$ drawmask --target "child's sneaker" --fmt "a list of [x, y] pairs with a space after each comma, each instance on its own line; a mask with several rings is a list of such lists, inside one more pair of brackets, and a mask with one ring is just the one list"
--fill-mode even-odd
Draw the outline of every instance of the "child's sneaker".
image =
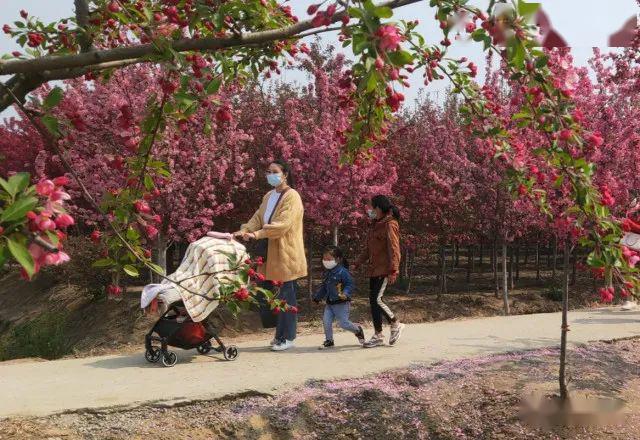
[[379, 346], [384, 345], [384, 337], [381, 335], [374, 334], [369, 341], [365, 342], [363, 345], [364, 348], [371, 348]]
[[400, 338], [405, 325], [401, 323], [399, 323], [396, 325], [391, 327], [390, 337], [389, 341], [389, 345], [394, 345]]
[[335, 345], [333, 340], [326, 340], [322, 345], [318, 347], [321, 350], [333, 347]]
[[366, 340], [365, 339], [365, 335], [362, 327], [360, 325], [357, 333], [355, 333], [355, 335], [361, 345], [364, 345]]

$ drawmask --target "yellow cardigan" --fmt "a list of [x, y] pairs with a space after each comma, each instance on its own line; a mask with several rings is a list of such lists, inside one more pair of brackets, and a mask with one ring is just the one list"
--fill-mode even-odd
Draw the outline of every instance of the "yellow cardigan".
[[277, 207], [269, 224], [264, 224], [263, 219], [269, 197], [273, 190], [265, 195], [259, 208], [248, 222], [240, 227], [242, 232], [254, 232], [257, 239], [269, 239], [267, 259], [266, 263], [259, 271], [265, 275], [266, 280], [287, 282], [301, 278], [307, 275], [307, 263], [305, 253], [303, 237], [303, 222], [304, 210], [301, 198], [297, 191], [289, 189], [284, 195]]

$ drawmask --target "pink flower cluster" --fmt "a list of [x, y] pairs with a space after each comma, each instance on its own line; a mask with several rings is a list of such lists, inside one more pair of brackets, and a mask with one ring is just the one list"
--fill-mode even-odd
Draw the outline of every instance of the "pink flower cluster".
[[[35, 243], [31, 244], [28, 249], [34, 261], [35, 266], [34, 273], [38, 273], [43, 266], [57, 265], [70, 261], [70, 256], [64, 252], [62, 242], [67, 238], [64, 230], [76, 223], [74, 218], [65, 212], [63, 205], [65, 201], [70, 199], [69, 194], [64, 190], [64, 186], [69, 184], [69, 179], [64, 176], [51, 180], [42, 178], [35, 186], [36, 192], [44, 201], [44, 206], [39, 212], [29, 211], [26, 215], [28, 229], [44, 241], [53, 245], [49, 234], [55, 234], [58, 241], [56, 247], [58, 252], [51, 252]], [[30, 278], [23, 268], [22, 273], [24, 279]]]
[[397, 27], [393, 25], [382, 25], [376, 30], [375, 35], [378, 39], [378, 46], [380, 50], [384, 52], [391, 51], [395, 51], [400, 48], [400, 44], [404, 39], [404, 38]]

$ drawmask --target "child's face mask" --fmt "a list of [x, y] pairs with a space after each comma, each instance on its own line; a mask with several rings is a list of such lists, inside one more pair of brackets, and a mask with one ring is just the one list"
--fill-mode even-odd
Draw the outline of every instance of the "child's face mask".
[[330, 270], [336, 267], [337, 266], [337, 262], [334, 260], [323, 260], [323, 267], [324, 265], [325, 269]]

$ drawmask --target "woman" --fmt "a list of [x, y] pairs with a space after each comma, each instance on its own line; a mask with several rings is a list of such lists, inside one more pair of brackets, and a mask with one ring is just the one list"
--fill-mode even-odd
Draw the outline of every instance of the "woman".
[[[266, 240], [267, 248], [264, 256], [266, 261], [260, 270], [267, 280], [266, 287], [271, 290], [275, 281], [283, 282], [277, 297], [296, 307], [298, 286], [296, 280], [307, 275], [307, 265], [303, 240], [303, 221], [304, 209], [300, 195], [292, 188], [293, 178], [289, 165], [282, 161], [275, 161], [270, 164], [266, 174], [268, 183], [274, 188], [265, 195], [259, 208], [248, 222], [241, 227], [234, 235], [245, 240]], [[273, 351], [283, 351], [293, 347], [296, 336], [297, 314], [290, 312], [278, 314], [275, 337], [271, 344]]]
[[358, 266], [368, 262], [368, 274], [370, 278], [370, 291], [369, 295], [372, 317], [375, 333], [362, 347], [369, 348], [384, 345], [384, 337], [382, 333], [382, 318], [384, 317], [391, 325], [389, 345], [393, 345], [399, 340], [404, 326], [390, 309], [382, 300], [387, 285], [395, 283], [399, 272], [400, 257], [399, 212], [386, 196], [378, 195], [371, 199], [371, 205], [368, 211], [368, 215], [373, 221], [367, 235], [367, 246], [355, 265]]

